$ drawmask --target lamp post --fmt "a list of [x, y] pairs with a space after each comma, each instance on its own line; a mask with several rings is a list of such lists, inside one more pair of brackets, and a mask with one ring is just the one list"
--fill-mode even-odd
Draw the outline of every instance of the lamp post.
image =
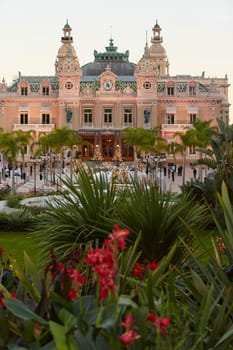
[[[164, 169], [164, 165], [166, 161], [166, 154], [162, 154], [158, 155], [157, 154], [153, 154], [149, 156], [151, 157], [150, 158], [151, 170], [153, 171], [152, 176], [155, 181], [157, 180], [157, 167], [159, 170], [159, 189], [160, 193], [163, 193], [164, 189]], [[149, 161], [147, 157], [147, 167]]]
[[158, 164], [160, 171], [160, 193], [163, 193], [164, 191], [164, 164], [166, 161], [166, 154], [161, 154], [158, 159]]
[[149, 161], [150, 155], [148, 154], [146, 154], [146, 173], [148, 178], [149, 172]]
[[32, 158], [31, 157], [31, 161], [33, 165], [33, 172], [34, 178], [33, 193], [35, 196], [36, 192], [36, 159]]

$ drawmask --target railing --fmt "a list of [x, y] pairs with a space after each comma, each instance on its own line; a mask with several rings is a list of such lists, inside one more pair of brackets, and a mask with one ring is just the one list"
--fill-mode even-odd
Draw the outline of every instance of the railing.
[[185, 122], [187, 123], [183, 123], [169, 124], [162, 124], [162, 128], [163, 130], [167, 129], [172, 130], [182, 130], [189, 129], [192, 125], [192, 123]]
[[51, 131], [55, 128], [55, 124], [14, 124], [13, 130], [15, 131], [18, 130], [26, 131], [33, 130], [38, 132], [42, 131], [46, 131], [47, 132]]
[[127, 123], [123, 123], [122, 127], [124, 128], [131, 127], [133, 126], [133, 122], [129, 123], [131, 122]]
[[103, 123], [103, 128], [107, 129], [112, 128], [113, 128], [113, 123]]
[[91, 122], [85, 122], [87, 123], [83, 123], [82, 127], [86, 129], [92, 129], [94, 126], [95, 125]]

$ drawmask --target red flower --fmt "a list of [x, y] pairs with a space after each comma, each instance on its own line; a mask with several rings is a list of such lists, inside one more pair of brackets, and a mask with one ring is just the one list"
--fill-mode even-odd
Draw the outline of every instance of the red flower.
[[153, 261], [150, 263], [148, 263], [145, 259], [144, 263], [136, 263], [133, 272], [134, 276], [138, 278], [143, 278], [146, 274], [148, 270], [156, 270], [158, 267], [159, 266], [157, 262]]
[[130, 344], [134, 341], [140, 338], [140, 335], [136, 332], [133, 330], [129, 330], [127, 331], [121, 335], [119, 337], [120, 341], [125, 345], [129, 345]]
[[145, 264], [140, 263], [136, 263], [135, 266], [134, 270], [133, 271], [134, 276], [138, 278], [142, 278], [144, 277], [146, 272], [146, 268]]
[[5, 308], [5, 304], [2, 298], [0, 298], [0, 306], [3, 308]]
[[2, 255], [4, 251], [4, 248], [0, 247], [0, 255]]
[[1, 289], [0, 292], [0, 306], [3, 308], [5, 308], [5, 304], [3, 300], [4, 296], [4, 293]]
[[157, 262], [153, 261], [150, 263], [149, 269], [150, 267], [150, 270], [156, 270], [159, 266]]
[[57, 272], [58, 276], [60, 273], [64, 271], [65, 267], [66, 266], [62, 263], [58, 263], [56, 268], [57, 268], [56, 274]]
[[150, 313], [149, 315], [148, 313], [147, 319], [152, 322], [155, 326], [155, 328], [159, 331], [162, 336], [166, 336], [167, 327], [168, 327], [170, 323], [170, 319], [166, 317], [162, 318], [156, 316], [152, 313]]
[[82, 274], [78, 271], [75, 269], [69, 269], [68, 268], [67, 273], [71, 279], [72, 280], [76, 282], [79, 288], [82, 287], [83, 284], [88, 281], [88, 278], [84, 276], [82, 276]]
[[77, 293], [75, 289], [73, 288], [71, 288], [68, 294], [68, 298], [73, 301], [74, 300], [76, 299]]
[[129, 230], [127, 229], [119, 229], [121, 228], [117, 225], [114, 225], [114, 230], [112, 234], [110, 235], [110, 239], [117, 243], [118, 248], [121, 248], [119, 249], [124, 250], [126, 246], [125, 240], [128, 236], [129, 234]]
[[121, 324], [121, 326], [125, 328], [125, 332], [121, 335], [119, 337], [120, 341], [125, 345], [129, 345], [130, 344], [135, 340], [139, 339], [140, 337], [140, 335], [132, 329], [131, 328], [134, 322], [132, 315], [133, 314], [128, 313], [127, 315], [126, 313], [125, 319]]
[[125, 319], [126, 320], [122, 322], [121, 325], [127, 330], [129, 330], [132, 326], [134, 321], [132, 315], [133, 314], [128, 313], [130, 314], [126, 314]]
[[98, 277], [100, 281], [100, 300], [104, 300], [108, 295], [108, 294], [116, 289], [116, 285], [115, 281], [118, 273], [117, 262], [117, 256], [119, 252], [119, 248], [124, 249], [125, 245], [125, 239], [128, 235], [129, 231], [127, 230], [122, 230], [115, 224], [113, 233], [109, 235], [109, 239], [105, 239], [102, 248], [97, 248], [89, 249], [85, 259], [85, 263], [90, 264], [92, 273]]

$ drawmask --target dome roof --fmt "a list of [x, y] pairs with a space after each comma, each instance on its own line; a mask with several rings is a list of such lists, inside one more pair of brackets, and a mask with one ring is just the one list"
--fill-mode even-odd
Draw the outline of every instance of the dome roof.
[[166, 52], [163, 46], [159, 43], [157, 44], [153, 44], [150, 48], [150, 56], [166, 56]]
[[136, 64], [132, 63], [128, 61], [129, 54], [128, 50], [123, 53], [117, 51], [117, 47], [113, 45], [113, 40], [111, 37], [110, 41], [109, 46], [105, 47], [106, 51], [102, 53], [100, 53], [95, 50], [94, 52], [95, 62], [88, 63], [81, 67], [82, 69], [83, 76], [98, 76], [105, 71], [108, 66], [112, 72], [119, 76], [133, 76], [135, 70]]
[[77, 56], [75, 48], [71, 45], [63, 44], [59, 49], [58, 53], [58, 57], [61, 58], [67, 57], [72, 58], [77, 58]]
[[112, 72], [114, 73], [118, 76], [133, 76], [135, 70], [136, 64], [128, 62], [90, 62], [92, 63], [88, 63], [81, 67], [83, 75], [84, 76], [98, 76], [105, 71], [108, 66], [109, 66]]

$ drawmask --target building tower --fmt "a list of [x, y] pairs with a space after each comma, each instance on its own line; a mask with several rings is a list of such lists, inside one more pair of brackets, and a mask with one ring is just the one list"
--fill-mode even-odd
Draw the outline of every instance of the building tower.
[[73, 39], [71, 35], [72, 30], [70, 26], [67, 21], [63, 29], [64, 36], [61, 39], [62, 45], [59, 49], [55, 64], [55, 68], [56, 74], [58, 80], [59, 88], [58, 102], [59, 106], [59, 110], [58, 127], [62, 127], [67, 126], [73, 128], [78, 127], [78, 109], [79, 107], [78, 98], [80, 90], [80, 82], [82, 73], [77, 55], [75, 49], [73, 45]]
[[144, 49], [144, 53], [142, 57], [139, 61], [136, 67], [135, 72], [135, 78], [137, 82], [137, 97], [143, 99], [143, 103], [138, 104], [137, 110], [139, 119], [143, 121], [141, 127], [149, 128], [154, 128], [157, 124], [157, 82], [160, 77], [168, 75], [168, 61], [165, 49], [162, 45], [163, 40], [160, 34], [161, 29], [156, 20], [156, 23], [152, 29], [153, 35], [151, 39], [151, 45], [149, 48], [147, 41]]

